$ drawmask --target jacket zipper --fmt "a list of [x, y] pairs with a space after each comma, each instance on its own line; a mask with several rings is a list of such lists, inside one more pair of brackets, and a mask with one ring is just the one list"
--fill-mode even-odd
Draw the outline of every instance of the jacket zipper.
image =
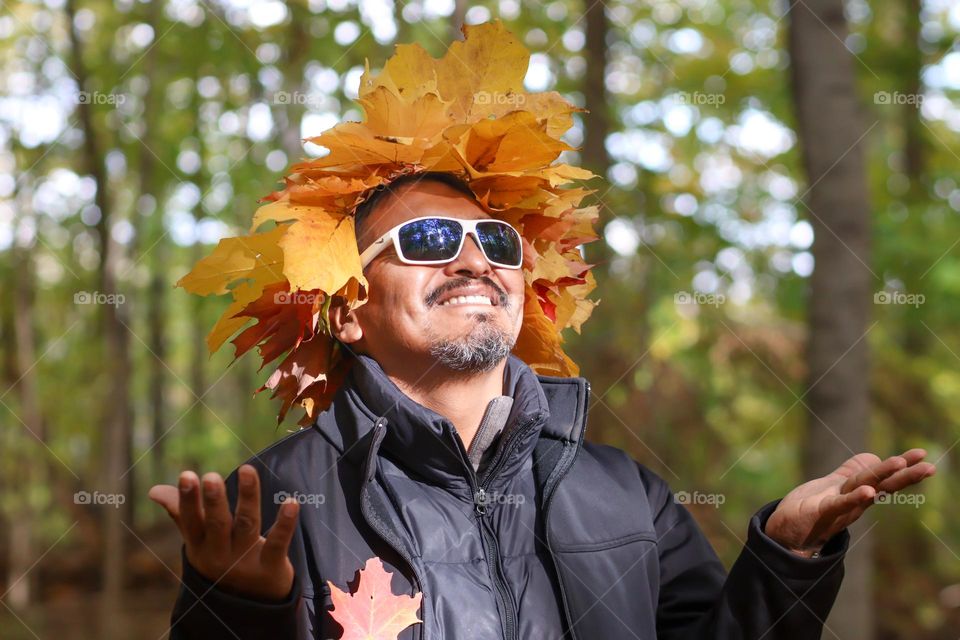
[[512, 430], [503, 444], [481, 482], [465, 454], [461, 439], [454, 437], [468, 472], [468, 478], [474, 500], [474, 508], [488, 565], [488, 569], [492, 578], [497, 596], [498, 605], [504, 616], [502, 620], [505, 640], [516, 640], [519, 636], [518, 631], [517, 606], [514, 597], [507, 584], [497, 541], [491, 526], [486, 517], [489, 513], [489, 496], [487, 490], [520, 438], [538, 418], [534, 418]]
[[516, 604], [510, 591], [506, 584], [505, 576], [502, 569], [499, 548], [494, 534], [484, 515], [477, 514], [477, 518], [488, 560], [488, 568], [493, 579], [501, 609], [504, 613], [504, 631], [506, 640], [514, 640], [518, 638], [517, 629], [518, 623], [516, 619]]

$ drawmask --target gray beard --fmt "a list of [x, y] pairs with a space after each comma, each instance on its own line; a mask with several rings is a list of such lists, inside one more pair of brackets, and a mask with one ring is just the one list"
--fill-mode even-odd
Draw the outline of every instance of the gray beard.
[[430, 354], [438, 363], [452, 371], [463, 373], [475, 374], [488, 372], [509, 356], [516, 340], [511, 336], [494, 325], [486, 317], [480, 316], [478, 325], [466, 337], [455, 339], [444, 339], [436, 338], [431, 340]]

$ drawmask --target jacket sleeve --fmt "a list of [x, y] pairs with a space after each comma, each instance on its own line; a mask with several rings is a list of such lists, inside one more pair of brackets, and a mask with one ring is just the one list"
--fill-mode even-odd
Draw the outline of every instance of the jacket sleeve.
[[[223, 590], [203, 576], [188, 562], [185, 552], [182, 552], [183, 573], [179, 592], [171, 617], [170, 640], [294, 640], [298, 638], [298, 609], [301, 598], [301, 579], [296, 575], [290, 595], [282, 602], [264, 602], [235, 595]], [[235, 510], [237, 491], [237, 479], [235, 470], [226, 480], [227, 491], [231, 512]], [[261, 527], [264, 532], [271, 526], [276, 513], [269, 503], [264, 503], [268, 496], [262, 495], [261, 499], [264, 522]], [[262, 483], [264, 494], [268, 491], [266, 484]]]
[[805, 559], [794, 554], [766, 535], [763, 529], [780, 500], [765, 505], [750, 520], [744, 547], [728, 574], [691, 514], [674, 496], [662, 479], [643, 469], [657, 534], [660, 569], [660, 593], [657, 614], [658, 639], [663, 640], [690, 640], [708, 638], [719, 640], [741, 640], [767, 638], [782, 640], [818, 640], [840, 587], [844, 573], [843, 558], [849, 544], [849, 534], [846, 529], [828, 541], [818, 558]]

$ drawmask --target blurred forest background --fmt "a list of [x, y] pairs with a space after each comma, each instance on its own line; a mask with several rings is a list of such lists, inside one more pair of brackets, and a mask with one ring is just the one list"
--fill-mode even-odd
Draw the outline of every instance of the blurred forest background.
[[418, 42], [438, 57], [465, 23], [500, 18], [532, 51], [527, 90], [556, 90], [587, 109], [566, 138], [581, 150], [566, 155], [607, 178], [591, 184], [602, 207], [602, 240], [586, 250], [597, 271], [599, 307], [569, 349], [594, 388], [589, 437], [627, 449], [683, 495], [728, 567], [739, 554], [749, 517], [756, 509], [863, 449], [887, 456], [913, 446], [927, 447], [940, 472], [898, 503], [876, 505], [854, 529], [846, 583], [823, 638], [954, 640], [960, 627], [960, 512], [950, 496], [960, 485], [954, 462], [960, 437], [960, 178], [960, 3], [943, 0], [551, 0], [296, 0], [32, 0], [0, 3], [0, 631], [5, 639], [163, 638], [179, 572], [179, 538], [162, 511], [146, 499], [146, 489], [186, 468], [227, 472], [294, 426], [275, 426], [276, 404], [250, 392], [264, 382], [253, 357], [232, 363], [229, 348], [208, 358], [204, 337], [228, 301], [190, 296], [172, 285], [221, 238], [245, 230], [259, 198], [272, 191], [291, 162], [323, 151], [300, 140], [360, 114], [353, 103], [365, 59], [376, 70], [398, 42]]

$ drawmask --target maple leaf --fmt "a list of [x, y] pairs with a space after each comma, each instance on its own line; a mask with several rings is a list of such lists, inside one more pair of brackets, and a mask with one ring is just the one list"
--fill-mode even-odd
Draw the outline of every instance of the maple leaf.
[[197, 295], [224, 294], [230, 292], [229, 285], [238, 281], [247, 280], [253, 281], [262, 292], [263, 284], [282, 280], [283, 264], [283, 253], [279, 244], [287, 229], [279, 227], [266, 233], [221, 239], [214, 251], [208, 256], [200, 260], [189, 273], [180, 279], [176, 284]]
[[352, 596], [341, 590], [328, 580], [334, 607], [331, 615], [345, 630], [340, 640], [397, 640], [398, 634], [412, 624], [422, 622], [417, 615], [423, 595], [419, 593], [412, 596], [397, 596], [392, 593], [390, 585], [391, 575], [384, 568], [380, 558], [374, 557], [367, 560], [364, 567], [359, 573], [359, 582], [356, 590]]

